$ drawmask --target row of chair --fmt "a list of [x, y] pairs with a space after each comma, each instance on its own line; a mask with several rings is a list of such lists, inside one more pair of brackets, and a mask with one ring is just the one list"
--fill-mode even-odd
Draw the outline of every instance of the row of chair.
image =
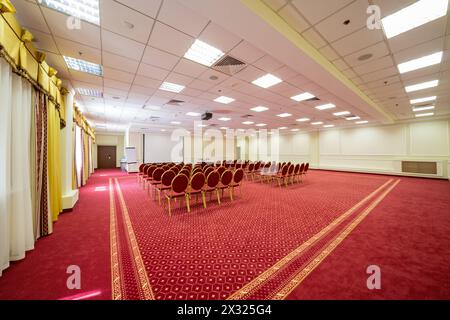
[[303, 182], [303, 177], [305, 177], [309, 168], [309, 163], [295, 164], [289, 162], [280, 164], [265, 165], [262, 170], [258, 171], [257, 176], [259, 177], [259, 181], [264, 182], [270, 182], [277, 181], [280, 188], [283, 183], [286, 187], [289, 183], [293, 184], [295, 182]]
[[234, 192], [234, 188], [238, 187], [242, 195], [241, 185], [244, 175], [244, 170], [240, 168], [234, 170], [222, 166], [217, 167], [210, 165], [201, 165], [165, 163], [166, 164], [145, 164], [139, 168], [138, 178], [138, 182], [143, 184], [144, 189], [148, 188], [149, 194], [152, 195], [152, 188], [155, 196], [158, 195], [158, 201], [161, 205], [161, 193], [167, 199], [169, 215], [171, 215], [171, 201], [180, 198], [184, 198], [188, 212], [190, 212], [190, 200], [194, 195], [198, 200], [198, 196], [202, 196], [203, 205], [206, 209], [206, 194], [210, 193], [210, 200], [215, 192], [219, 206], [221, 203], [220, 197], [224, 195], [224, 190], [229, 190], [230, 199], [233, 200]]

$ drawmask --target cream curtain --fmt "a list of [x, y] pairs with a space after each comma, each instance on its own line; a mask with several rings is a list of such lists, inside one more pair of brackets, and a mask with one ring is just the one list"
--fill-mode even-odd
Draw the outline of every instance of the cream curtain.
[[12, 73], [11, 67], [1, 58], [0, 63], [0, 158], [0, 273], [9, 266], [9, 261], [24, 259], [26, 251], [33, 249], [34, 243], [30, 164], [31, 160], [30, 147], [32, 112], [32, 89], [30, 84], [22, 78]]

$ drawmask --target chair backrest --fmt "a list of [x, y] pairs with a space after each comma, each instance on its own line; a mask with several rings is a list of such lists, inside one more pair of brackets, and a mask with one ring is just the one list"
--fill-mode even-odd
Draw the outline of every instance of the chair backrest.
[[240, 163], [236, 163], [235, 166], [236, 169], [240, 169], [242, 166], [242, 164]]
[[296, 164], [294, 170], [294, 175], [297, 175], [299, 173], [300, 169], [300, 164]]
[[306, 163], [304, 170], [305, 174], [308, 170], [309, 168], [309, 163]]
[[202, 174], [203, 170], [201, 168], [197, 167], [198, 168], [194, 168], [192, 172], [192, 176], [199, 172], [201, 172]]
[[175, 174], [178, 174], [180, 170], [180, 168], [179, 168], [175, 166], [176, 167], [172, 167], [170, 170], [175, 172]]
[[234, 173], [233, 177], [233, 181], [235, 184], [239, 184], [242, 180], [244, 176], [244, 172], [243, 169], [239, 169], [241, 168], [237, 169]]
[[255, 165], [253, 170], [256, 171], [258, 171], [260, 167], [261, 163], [262, 162], [257, 162]]
[[294, 171], [295, 166], [292, 164], [290, 164], [289, 167], [288, 171], [288, 175], [292, 175], [292, 174]]
[[282, 168], [281, 173], [282, 176], [284, 176], [288, 173], [289, 165], [285, 164]]
[[306, 163], [302, 163], [300, 167], [299, 173], [302, 174], [304, 172], [305, 164]]
[[204, 175], [207, 177], [208, 176], [210, 172], [214, 171], [214, 168], [210, 167], [207, 167], [204, 171]]
[[220, 180], [220, 174], [217, 172], [219, 171], [211, 171], [207, 177], [207, 184], [209, 188], [215, 188], [219, 182]]
[[223, 166], [222, 166], [217, 169], [217, 170], [220, 176], [222, 176], [223, 172], [227, 169]]
[[250, 163], [248, 166], [248, 170], [249, 172], [253, 172], [255, 164], [254, 166], [254, 163]]
[[188, 186], [189, 182], [188, 178], [184, 175], [182, 174], [178, 174], [173, 180], [171, 186], [172, 191], [179, 193], [185, 192]]
[[182, 174], [189, 178], [190, 178], [190, 173], [191, 171], [186, 169], [182, 169], [178, 174]]
[[153, 176], [153, 172], [158, 168], [154, 165], [149, 166], [147, 167], [147, 171], [146, 173], [148, 177], [152, 177]]
[[141, 164], [139, 167], [139, 172], [141, 172], [142, 173], [145, 166], [145, 164]]
[[170, 170], [169, 170], [165, 172], [164, 172], [161, 177], [161, 183], [165, 186], [171, 186], [172, 180], [175, 178], [176, 174], [174, 171]]
[[160, 181], [163, 174], [165, 170], [161, 168], [157, 168], [153, 171], [152, 178], [155, 181]]
[[231, 170], [227, 170], [222, 173], [220, 181], [221, 181], [222, 185], [227, 186], [230, 184], [233, 178], [233, 174]]
[[199, 172], [192, 176], [192, 177], [190, 181], [190, 185], [192, 190], [198, 190], [202, 189], [205, 184], [205, 177], [203, 173], [201, 172]]

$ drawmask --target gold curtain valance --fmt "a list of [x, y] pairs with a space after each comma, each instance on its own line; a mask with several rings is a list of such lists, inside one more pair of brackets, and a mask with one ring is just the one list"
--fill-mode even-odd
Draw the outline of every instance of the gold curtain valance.
[[46, 94], [55, 105], [59, 113], [60, 117], [61, 127], [65, 126], [65, 108], [63, 94], [61, 94], [61, 80], [56, 77], [57, 71], [46, 63], [45, 58], [45, 54], [37, 51], [32, 42], [33, 36], [30, 31], [23, 29], [17, 20], [14, 15], [15, 9], [9, 0], [0, 0], [0, 57], [3, 56], [11, 65], [15, 72], [27, 79], [37, 88]]
[[95, 133], [93, 129], [91, 128], [86, 119], [82, 114], [82, 113], [74, 104], [73, 120], [76, 124], [90, 136], [91, 136], [94, 142], [95, 142]]

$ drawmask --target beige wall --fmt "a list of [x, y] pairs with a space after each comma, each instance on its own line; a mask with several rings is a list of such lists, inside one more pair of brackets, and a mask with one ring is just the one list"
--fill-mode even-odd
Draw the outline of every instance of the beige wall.
[[116, 166], [120, 168], [120, 161], [124, 156], [124, 134], [108, 134], [96, 133], [96, 142], [93, 147], [92, 153], [94, 168], [98, 168], [97, 157], [97, 146], [116, 146]]

